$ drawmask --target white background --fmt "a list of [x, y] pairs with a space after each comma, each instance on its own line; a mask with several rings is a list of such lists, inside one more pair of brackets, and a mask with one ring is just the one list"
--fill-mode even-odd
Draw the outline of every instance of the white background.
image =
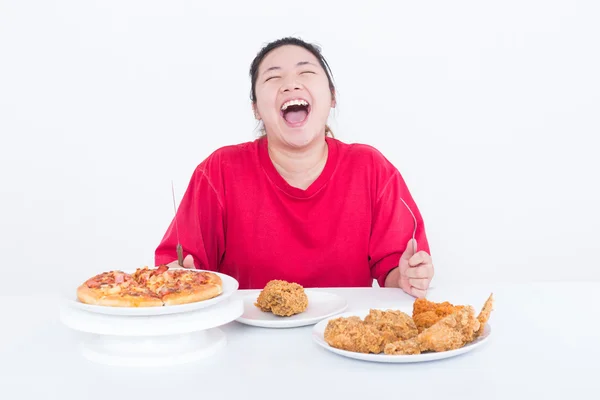
[[[600, 213], [598, 143], [600, 132], [600, 15], [597, 1], [416, 1], [344, 3], [306, 0], [293, 2], [256, 0], [207, 5], [204, 1], [48, 1], [0, 0], [0, 234], [2, 281], [7, 282], [21, 270], [38, 271], [38, 288], [51, 291], [44, 281], [61, 285], [107, 269], [137, 267], [153, 263], [153, 252], [172, 217], [171, 179], [179, 201], [194, 167], [219, 146], [251, 140], [258, 135], [250, 107], [248, 70], [253, 57], [266, 42], [290, 34], [320, 44], [331, 66], [338, 89], [338, 107], [330, 119], [336, 136], [343, 141], [368, 143], [378, 148], [400, 169], [424, 215], [436, 268], [436, 286], [452, 281], [513, 282], [572, 280], [600, 280]], [[20, 292], [18, 287], [8, 283], [1, 290]]]

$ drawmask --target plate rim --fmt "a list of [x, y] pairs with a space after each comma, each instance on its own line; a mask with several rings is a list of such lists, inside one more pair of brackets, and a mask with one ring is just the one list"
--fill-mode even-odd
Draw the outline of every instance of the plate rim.
[[[342, 306], [331, 312], [323, 315], [305, 319], [300, 318], [296, 319], [267, 320], [244, 318], [243, 316], [245, 312], [234, 321], [247, 325], [265, 328], [290, 328], [301, 327], [310, 325], [314, 325], [325, 319], [333, 317], [347, 310], [348, 306], [348, 302], [347, 299], [339, 294], [324, 290], [315, 290], [308, 288], [305, 289], [305, 293], [335, 297], [343, 302]], [[260, 290], [250, 293], [246, 293], [240, 297], [246, 310], [247, 299], [251, 297], [257, 296]]]
[[[232, 276], [219, 272], [202, 269], [185, 269], [193, 272], [208, 272], [216, 274], [223, 280], [223, 292], [219, 295], [210, 299], [197, 302], [168, 306], [142, 307], [114, 307], [89, 304], [79, 301], [74, 290], [72, 295], [64, 294], [66, 304], [79, 310], [96, 314], [116, 316], [153, 316], [175, 314], [195, 311], [203, 309], [219, 303], [227, 299], [237, 292], [239, 288], [239, 282]], [[121, 271], [130, 274], [137, 270], [132, 270], [118, 269]], [[184, 269], [184, 268], [171, 267], [170, 269]]]
[[490, 324], [486, 323], [483, 335], [474, 341], [460, 348], [441, 352], [435, 352], [413, 355], [387, 355], [382, 353], [378, 354], [352, 352], [347, 350], [339, 349], [332, 347], [325, 341], [323, 333], [329, 320], [340, 317], [358, 316], [362, 318], [372, 309], [377, 310], [385, 310], [396, 309], [392, 307], [372, 307], [366, 309], [362, 308], [354, 311], [350, 311], [326, 318], [314, 325], [311, 331], [311, 335], [314, 342], [320, 347], [332, 353], [347, 358], [362, 361], [382, 363], [408, 363], [427, 362], [451, 358], [472, 351], [488, 342], [492, 333], [492, 328]]

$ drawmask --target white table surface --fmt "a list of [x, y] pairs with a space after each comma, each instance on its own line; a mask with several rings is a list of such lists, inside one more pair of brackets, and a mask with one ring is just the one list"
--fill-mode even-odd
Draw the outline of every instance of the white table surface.
[[[439, 286], [431, 290], [428, 299], [472, 304], [478, 309], [493, 290], [497, 304], [489, 322], [492, 328], [490, 342], [474, 351], [451, 359], [415, 364], [381, 364], [349, 359], [320, 348], [311, 338], [312, 326], [292, 329], [271, 329], [252, 327], [233, 322], [223, 327], [229, 343], [218, 354], [201, 362], [166, 368], [141, 368], [109, 367], [89, 362], [78, 353], [73, 337], [74, 333], [58, 320], [58, 302], [31, 297], [3, 297], [0, 336], [0, 399], [8, 399], [160, 399], [310, 399], [380, 398], [443, 399], [504, 399], [523, 398], [556, 399], [600, 399], [600, 321], [600, 283], [539, 283], [535, 284], [516, 284]], [[371, 307], [407, 308], [413, 299], [396, 289], [329, 289], [348, 298], [349, 311]]]

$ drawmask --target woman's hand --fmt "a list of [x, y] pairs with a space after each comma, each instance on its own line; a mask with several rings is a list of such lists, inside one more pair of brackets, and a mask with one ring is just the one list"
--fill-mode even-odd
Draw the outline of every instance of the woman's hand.
[[[431, 256], [424, 251], [413, 252], [413, 238], [408, 243], [406, 249], [400, 258], [399, 267], [399, 271], [398, 286], [407, 293], [415, 297], [421, 298], [426, 296], [427, 290], [434, 274], [434, 269]], [[417, 245], [416, 240], [414, 242], [414, 249]]]
[[[183, 263], [183, 268], [194, 269], [195, 269], [195, 266], [192, 255], [188, 255], [184, 258]], [[180, 268], [179, 264], [177, 260], [176, 260], [166, 265], [170, 268]]]

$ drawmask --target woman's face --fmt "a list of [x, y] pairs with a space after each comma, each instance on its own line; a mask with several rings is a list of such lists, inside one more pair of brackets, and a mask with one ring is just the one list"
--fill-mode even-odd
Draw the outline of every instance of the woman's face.
[[315, 139], [324, 137], [325, 127], [331, 108], [335, 105], [332, 96], [327, 75], [314, 55], [302, 47], [291, 45], [286, 45], [271, 51], [264, 59], [259, 67], [255, 88], [256, 94], [255, 112], [257, 117], [263, 121], [269, 139], [287, 147], [300, 148], [311, 144]]

